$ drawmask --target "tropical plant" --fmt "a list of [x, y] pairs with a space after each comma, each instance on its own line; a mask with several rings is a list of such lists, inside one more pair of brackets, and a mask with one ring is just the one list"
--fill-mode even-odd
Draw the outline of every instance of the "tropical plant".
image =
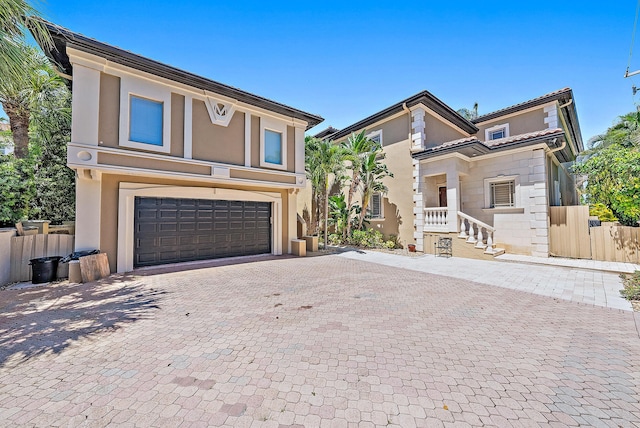
[[331, 141], [323, 141], [313, 138], [309, 138], [306, 142], [306, 155], [305, 164], [307, 175], [311, 183], [312, 187], [316, 189], [316, 199], [322, 199], [324, 207], [322, 211], [324, 227], [324, 242], [326, 246], [328, 242], [328, 226], [329, 198], [331, 189], [335, 186], [340, 188], [345, 179], [344, 170], [345, 170], [344, 163], [347, 155], [344, 149]]
[[590, 205], [603, 204], [612, 211], [614, 217], [618, 218], [621, 223], [631, 226], [637, 226], [640, 219], [640, 137], [639, 114], [630, 113], [621, 117], [605, 134], [592, 138], [589, 143], [589, 149], [574, 167], [574, 172], [584, 175], [586, 179], [585, 196], [586, 200]]
[[462, 108], [456, 111], [459, 114], [466, 119], [470, 121], [478, 118], [478, 104], [479, 103], [475, 102], [472, 109]]
[[[366, 136], [366, 130], [357, 134], [353, 133], [342, 145], [347, 153], [346, 159], [350, 164], [349, 168], [352, 174], [349, 185], [347, 201], [346, 204], [350, 213], [354, 210], [354, 196], [361, 182], [361, 175], [362, 164], [364, 160], [370, 152], [375, 151], [379, 149], [379, 144], [372, 140]], [[346, 227], [343, 231], [343, 238], [350, 237], [352, 225], [350, 221], [346, 221]]]
[[48, 47], [53, 45], [50, 35], [42, 21], [38, 17], [39, 13], [30, 2], [22, 0], [0, 0], [0, 77], [7, 78], [14, 74], [20, 74], [24, 64], [24, 53], [22, 46], [25, 33], [30, 30], [33, 35], [40, 45]]
[[15, 157], [20, 158], [27, 158], [29, 148], [29, 127], [32, 111], [39, 110], [44, 113], [36, 117], [45, 118], [49, 115], [68, 115], [70, 110], [58, 110], [57, 98], [63, 95], [67, 90], [63, 80], [57, 76], [44, 56], [33, 47], [19, 43], [18, 47], [23, 58], [23, 65], [20, 72], [11, 73], [0, 79], [0, 103], [8, 117], [13, 139]]
[[378, 146], [377, 150], [369, 152], [363, 160], [360, 169], [361, 209], [359, 217], [359, 229], [362, 229], [370, 200], [374, 193], [380, 193], [384, 194], [389, 190], [383, 181], [387, 177], [393, 177], [393, 173], [389, 172], [387, 166], [382, 162], [386, 156], [381, 147]]
[[335, 232], [341, 236], [343, 241], [346, 240], [346, 231], [351, 229], [352, 217], [353, 212], [356, 210], [357, 206], [348, 206], [343, 193], [329, 197], [329, 223], [335, 227]]

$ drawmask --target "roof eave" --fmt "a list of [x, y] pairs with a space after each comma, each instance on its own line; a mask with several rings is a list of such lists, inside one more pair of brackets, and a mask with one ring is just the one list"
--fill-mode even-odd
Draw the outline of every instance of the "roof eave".
[[43, 20], [44, 24], [54, 40], [54, 47], [40, 46], [47, 56], [63, 74], [73, 76], [73, 69], [66, 51], [67, 46], [102, 57], [112, 62], [139, 70], [190, 86], [221, 94], [238, 100], [247, 104], [307, 122], [307, 130], [320, 123], [324, 120], [321, 116], [315, 115], [221, 83], [194, 74], [121, 49], [87, 37], [58, 26]]
[[427, 91], [423, 91], [410, 97], [380, 111], [326, 137], [333, 139], [339, 139], [365, 128], [386, 118], [402, 111], [405, 107], [413, 107], [417, 105], [422, 104], [431, 109], [439, 115], [468, 133], [473, 134], [477, 133], [479, 129], [475, 125], [464, 118], [437, 98]]
[[475, 124], [486, 122], [506, 115], [514, 113], [534, 107], [546, 104], [555, 101], [572, 99], [573, 95], [572, 91], [569, 87], [564, 90], [556, 92], [544, 97], [537, 98], [529, 101], [499, 110], [481, 116], [471, 121]]
[[419, 152], [413, 153], [411, 157], [417, 160], [422, 160], [460, 151], [460, 149], [475, 145], [480, 150], [485, 153], [482, 154], [493, 153], [534, 144], [545, 140], [550, 147], [550, 140], [560, 137], [564, 137], [564, 132], [557, 132], [557, 133], [531, 138], [525, 140], [515, 141], [511, 143], [507, 143], [493, 147], [488, 146], [480, 141], [474, 141], [440, 149], [434, 150], [429, 149]]

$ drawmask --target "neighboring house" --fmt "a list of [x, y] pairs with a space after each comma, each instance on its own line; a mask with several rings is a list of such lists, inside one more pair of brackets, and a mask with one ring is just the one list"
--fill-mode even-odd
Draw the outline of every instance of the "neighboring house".
[[[387, 235], [398, 235], [401, 244], [415, 243], [418, 250], [432, 253], [438, 237], [454, 234], [464, 238], [458, 241], [458, 254], [473, 257], [490, 257], [503, 251], [545, 257], [549, 255], [549, 206], [579, 204], [570, 166], [583, 146], [572, 90], [567, 88], [468, 121], [426, 90], [339, 131], [321, 133], [319, 137], [341, 142], [351, 134], [366, 129], [369, 136], [381, 142], [386, 155], [385, 161], [395, 177], [384, 179], [389, 190], [386, 195], [375, 195], [372, 199], [372, 226]], [[464, 247], [475, 251], [462, 251], [464, 241], [474, 245]]]
[[304, 163], [304, 132], [322, 121], [320, 117], [149, 59], [47, 23], [54, 42], [54, 48], [42, 47], [62, 75], [72, 80], [72, 134], [68, 149], [68, 166], [76, 171], [76, 250], [99, 249], [107, 253], [112, 271], [125, 272], [138, 267], [186, 261], [266, 253], [279, 254], [291, 252], [291, 240], [296, 238], [296, 201], [298, 190], [306, 186]]
[[6, 123], [0, 123], [0, 154], [5, 155], [12, 153], [14, 149], [13, 146], [13, 142], [12, 138], [8, 135], [10, 132], [10, 124]]

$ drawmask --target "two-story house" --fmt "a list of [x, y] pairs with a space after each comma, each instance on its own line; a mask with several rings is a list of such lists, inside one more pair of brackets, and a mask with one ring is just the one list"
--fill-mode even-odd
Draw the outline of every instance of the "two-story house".
[[[369, 136], [381, 143], [386, 154], [385, 162], [395, 177], [384, 179], [389, 190], [386, 195], [374, 195], [371, 202], [371, 226], [388, 235], [397, 235], [403, 244], [414, 243], [419, 251], [434, 252], [434, 242], [441, 236], [459, 236], [457, 254], [483, 258], [490, 257], [503, 251], [545, 257], [549, 255], [549, 206], [578, 204], [574, 182], [569, 166], [583, 147], [572, 89], [566, 88], [468, 121], [428, 91], [416, 94], [341, 130], [329, 128], [316, 136], [340, 142], [353, 133], [366, 129]], [[299, 201], [299, 210], [303, 209], [304, 201]]]
[[68, 149], [68, 166], [76, 171], [76, 250], [99, 249], [108, 254], [111, 271], [126, 272], [138, 267], [219, 257], [290, 252], [291, 239], [296, 239], [296, 200], [298, 191], [306, 185], [304, 165], [304, 132], [322, 121], [320, 117], [143, 57], [51, 24], [46, 24], [55, 45], [42, 47], [63, 76], [70, 80], [72, 89], [72, 134]]

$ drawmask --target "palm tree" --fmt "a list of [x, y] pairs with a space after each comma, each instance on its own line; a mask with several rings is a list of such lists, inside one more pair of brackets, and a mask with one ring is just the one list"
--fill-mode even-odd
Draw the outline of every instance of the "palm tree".
[[462, 108], [456, 111], [459, 114], [466, 119], [470, 121], [471, 121], [478, 118], [478, 104], [479, 103], [475, 102], [472, 109]]
[[368, 206], [371, 199], [374, 193], [386, 193], [388, 190], [387, 186], [383, 183], [383, 179], [387, 177], [393, 177], [393, 173], [389, 172], [387, 166], [381, 161], [386, 157], [381, 148], [377, 150], [370, 152], [364, 159], [361, 165], [360, 172], [360, 179], [362, 202], [359, 221], [359, 228], [362, 229]]
[[[348, 192], [347, 201], [347, 207], [349, 213], [354, 209], [353, 204], [354, 195], [360, 184], [361, 176], [360, 178], [361, 165], [370, 152], [378, 150], [380, 145], [366, 136], [366, 129], [358, 134], [353, 134], [341, 145], [347, 153], [347, 159], [350, 163], [350, 167], [352, 175]], [[346, 226], [343, 230], [343, 239], [351, 235], [351, 222], [348, 220]]]
[[0, 76], [5, 77], [14, 73], [20, 73], [23, 63], [23, 52], [20, 46], [22, 43], [23, 37], [27, 30], [30, 30], [41, 46], [52, 46], [53, 44], [49, 33], [44, 24], [38, 17], [39, 13], [28, 1], [22, 0], [0, 0]]
[[29, 128], [31, 113], [34, 109], [45, 110], [54, 115], [70, 113], [66, 111], [61, 111], [49, 104], [56, 100], [58, 94], [62, 94], [67, 90], [61, 78], [57, 76], [44, 56], [37, 49], [20, 42], [17, 46], [23, 59], [19, 72], [10, 73], [0, 80], [0, 102], [9, 119], [15, 149], [14, 153], [17, 158], [24, 158], [28, 155], [29, 137]]
[[323, 201], [324, 243], [326, 248], [328, 241], [328, 226], [329, 198], [331, 189], [336, 185], [341, 186], [345, 179], [344, 172], [344, 164], [346, 157], [346, 152], [341, 146], [336, 144], [331, 141], [323, 141], [309, 137], [306, 141], [306, 166], [307, 176], [311, 182], [312, 188], [316, 188], [316, 196], [319, 200], [321, 194]]

